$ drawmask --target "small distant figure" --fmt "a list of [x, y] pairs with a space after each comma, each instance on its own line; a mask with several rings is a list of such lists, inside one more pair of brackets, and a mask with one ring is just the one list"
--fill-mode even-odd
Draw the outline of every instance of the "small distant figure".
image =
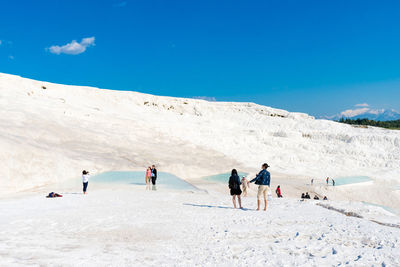
[[152, 190], [156, 190], [156, 186], [157, 174], [157, 168], [156, 170], [155, 165], [152, 165], [151, 172], [152, 189]]
[[335, 186], [335, 180], [333, 178], [332, 181], [333, 186]]
[[302, 192], [301, 199], [305, 199], [305, 194], [303, 193]]
[[45, 197], [50, 198], [62, 197], [62, 195], [57, 193], [52, 192], [50, 193], [49, 194], [49, 195]]
[[311, 179], [311, 185], [313, 185], [313, 183], [314, 179]]
[[247, 188], [251, 187], [250, 186], [250, 182], [246, 179], [247, 178], [243, 176], [241, 180], [242, 185], [242, 189], [243, 197], [246, 197], [247, 195]]
[[307, 191], [304, 197], [306, 199], [311, 199], [310, 195], [309, 195]]
[[314, 197], [314, 200], [319, 200], [319, 198], [316, 194]]
[[89, 177], [90, 179], [89, 171], [83, 170], [82, 173], [83, 190], [83, 194], [86, 194], [87, 189], [88, 185]]
[[228, 184], [232, 198], [234, 208], [236, 208], [236, 195], [238, 199], [239, 208], [241, 209], [242, 207], [241, 203], [241, 199], [240, 195], [242, 194], [242, 190], [240, 188], [241, 182], [236, 169], [234, 169], [231, 171], [231, 175], [229, 179], [229, 184]]
[[149, 166], [146, 171], [146, 190], [150, 190], [151, 177], [152, 173], [151, 167]]
[[328, 200], [328, 199], [325, 195], [323, 199], [324, 200]]
[[278, 185], [275, 192], [276, 192], [278, 198], [282, 198], [281, 190], [280, 185]]
[[326, 180], [327, 186], [329, 183], [329, 177], [327, 177]]
[[256, 177], [250, 181], [250, 183], [255, 182], [255, 184], [259, 185], [258, 189], [257, 198], [257, 206], [258, 206], [257, 210], [259, 211], [260, 210], [260, 206], [262, 195], [264, 199], [264, 211], [266, 211], [268, 202], [267, 193], [269, 191], [270, 181], [271, 179], [270, 172], [267, 171], [267, 168], [269, 168], [269, 165], [265, 162], [262, 166], [262, 170], [258, 173]]

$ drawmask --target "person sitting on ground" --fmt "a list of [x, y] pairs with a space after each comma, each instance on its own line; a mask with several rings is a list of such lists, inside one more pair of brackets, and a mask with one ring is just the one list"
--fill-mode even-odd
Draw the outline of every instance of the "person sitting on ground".
[[319, 198], [316, 194], [314, 197], [314, 200], [319, 200]]
[[306, 192], [305, 197], [305, 199], [311, 199], [309, 194], [307, 193], [309, 192]]
[[323, 199], [324, 200], [328, 200], [328, 199], [325, 195]]
[[282, 198], [281, 189], [280, 190], [280, 185], [278, 185], [275, 192], [276, 192], [278, 198]]
[[233, 169], [231, 173], [231, 175], [229, 179], [229, 183], [228, 185], [230, 189], [230, 195], [231, 193], [234, 208], [236, 208], [236, 197], [237, 195], [239, 206], [239, 208], [242, 208], [240, 194], [241, 196], [242, 191], [240, 188], [241, 182], [236, 169]]
[[301, 199], [305, 199], [305, 194], [303, 193], [302, 192]]
[[242, 185], [243, 198], [244, 197], [248, 196], [247, 195], [247, 188], [249, 188], [250, 184], [248, 180], [247, 181], [246, 177], [243, 176], [241, 181]]
[[57, 193], [52, 192], [50, 193], [49, 194], [47, 197], [48, 198], [62, 197], [63, 196]]
[[259, 185], [257, 196], [257, 203], [258, 207], [257, 210], [260, 210], [260, 205], [262, 195], [264, 198], [264, 211], [268, 210], [267, 209], [267, 192], [269, 191], [270, 181], [271, 180], [270, 173], [266, 169], [270, 166], [266, 163], [262, 164], [262, 169], [254, 179], [250, 181], [250, 183], [255, 182], [255, 184]]

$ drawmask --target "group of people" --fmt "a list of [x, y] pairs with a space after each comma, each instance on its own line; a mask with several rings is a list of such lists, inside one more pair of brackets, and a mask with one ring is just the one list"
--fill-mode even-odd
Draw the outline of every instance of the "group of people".
[[[236, 169], [232, 169], [228, 184], [230, 191], [230, 195], [231, 193], [234, 208], [237, 208], [236, 201], [236, 197], [238, 200], [239, 208], [242, 208], [241, 198], [241, 194], [247, 195], [247, 190], [251, 183], [255, 182], [256, 185], [258, 185], [257, 202], [257, 210], [260, 210], [261, 203], [261, 199], [264, 198], [264, 211], [268, 210], [267, 209], [268, 200], [267, 195], [269, 190], [271, 177], [269, 172], [266, 169], [270, 166], [265, 162], [261, 167], [262, 169], [255, 178], [248, 182], [244, 176], [241, 180]], [[243, 191], [240, 189], [242, 184]]]
[[152, 190], [156, 190], [157, 171], [157, 170], [155, 166], [156, 165], [152, 165], [151, 167], [149, 166], [146, 171], [146, 175], [145, 179], [146, 183], [146, 190], [150, 190], [150, 182], [152, 185]]
[[[329, 180], [333, 181], [332, 182], [332, 185], [335, 186], [335, 180], [328, 177], [327, 176], [326, 180], [325, 180], [327, 185], [329, 185]], [[311, 179], [311, 185], [313, 185], [314, 181], [314, 179]]]
[[[310, 195], [309, 195], [307, 191], [306, 193], [302, 193], [301, 198], [302, 199], [311, 199]], [[313, 199], [315, 200], [319, 200], [320, 199], [316, 194]], [[326, 196], [324, 196], [323, 200], [328, 200]]]
[[[328, 176], [326, 179], [326, 184], [329, 185], [329, 182], [330, 178]], [[335, 180], [333, 179], [331, 179], [332, 181], [332, 185], [335, 186]]]
[[[154, 164], [151, 168], [150, 165], [147, 169], [146, 174], [146, 179], [145, 177], [146, 183], [146, 190], [150, 190], [150, 182], [152, 185], [152, 190], [156, 190], [157, 170]], [[89, 171], [85, 170], [83, 170], [82, 173], [83, 193], [83, 194], [87, 194], [88, 183], [89, 181], [90, 176]]]

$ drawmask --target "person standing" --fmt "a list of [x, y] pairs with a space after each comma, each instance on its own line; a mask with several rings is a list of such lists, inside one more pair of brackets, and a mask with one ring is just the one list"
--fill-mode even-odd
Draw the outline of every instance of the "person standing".
[[333, 178], [332, 181], [333, 186], [335, 186], [335, 180]]
[[241, 181], [242, 187], [242, 192], [244, 197], [248, 196], [247, 195], [247, 188], [249, 188], [249, 182], [246, 178], [246, 177], [243, 176]]
[[157, 172], [157, 168], [156, 170], [155, 165], [152, 165], [151, 174], [152, 187], [153, 190], [156, 190], [156, 186]]
[[230, 176], [229, 181], [230, 194], [231, 194], [234, 207], [235, 209], [236, 207], [236, 195], [238, 199], [239, 208], [241, 209], [242, 207], [241, 202], [241, 198], [240, 196], [242, 192], [240, 188], [241, 182], [236, 169], [233, 169]]
[[311, 179], [311, 185], [313, 185], [313, 183], [314, 179]]
[[264, 211], [266, 211], [267, 207], [267, 193], [269, 189], [270, 183], [270, 173], [266, 169], [270, 167], [269, 166], [266, 162], [262, 165], [262, 169], [254, 179], [250, 181], [250, 183], [255, 182], [255, 184], [259, 185], [258, 189], [257, 198], [257, 206], [258, 206], [257, 210], [260, 210], [260, 205], [261, 199], [263, 196], [264, 200]]
[[329, 177], [327, 177], [326, 180], [327, 186], [329, 183]]
[[152, 170], [150, 166], [149, 166], [146, 171], [146, 190], [150, 190], [150, 186], [152, 174]]
[[88, 183], [90, 176], [88, 171], [84, 170], [82, 172], [83, 191], [83, 194], [86, 194], [87, 189], [88, 185]]

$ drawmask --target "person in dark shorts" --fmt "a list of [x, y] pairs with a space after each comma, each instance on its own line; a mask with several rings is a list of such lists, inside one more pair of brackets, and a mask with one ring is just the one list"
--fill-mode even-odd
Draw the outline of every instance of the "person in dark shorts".
[[242, 208], [240, 194], [241, 196], [242, 191], [240, 188], [241, 182], [236, 169], [233, 169], [230, 176], [229, 181], [230, 195], [231, 193], [234, 208], [236, 208], [236, 195], [238, 199], [239, 208]]
[[156, 170], [155, 165], [152, 165], [151, 171], [151, 175], [152, 189], [155, 190], [156, 190], [156, 186], [157, 172], [157, 168]]

